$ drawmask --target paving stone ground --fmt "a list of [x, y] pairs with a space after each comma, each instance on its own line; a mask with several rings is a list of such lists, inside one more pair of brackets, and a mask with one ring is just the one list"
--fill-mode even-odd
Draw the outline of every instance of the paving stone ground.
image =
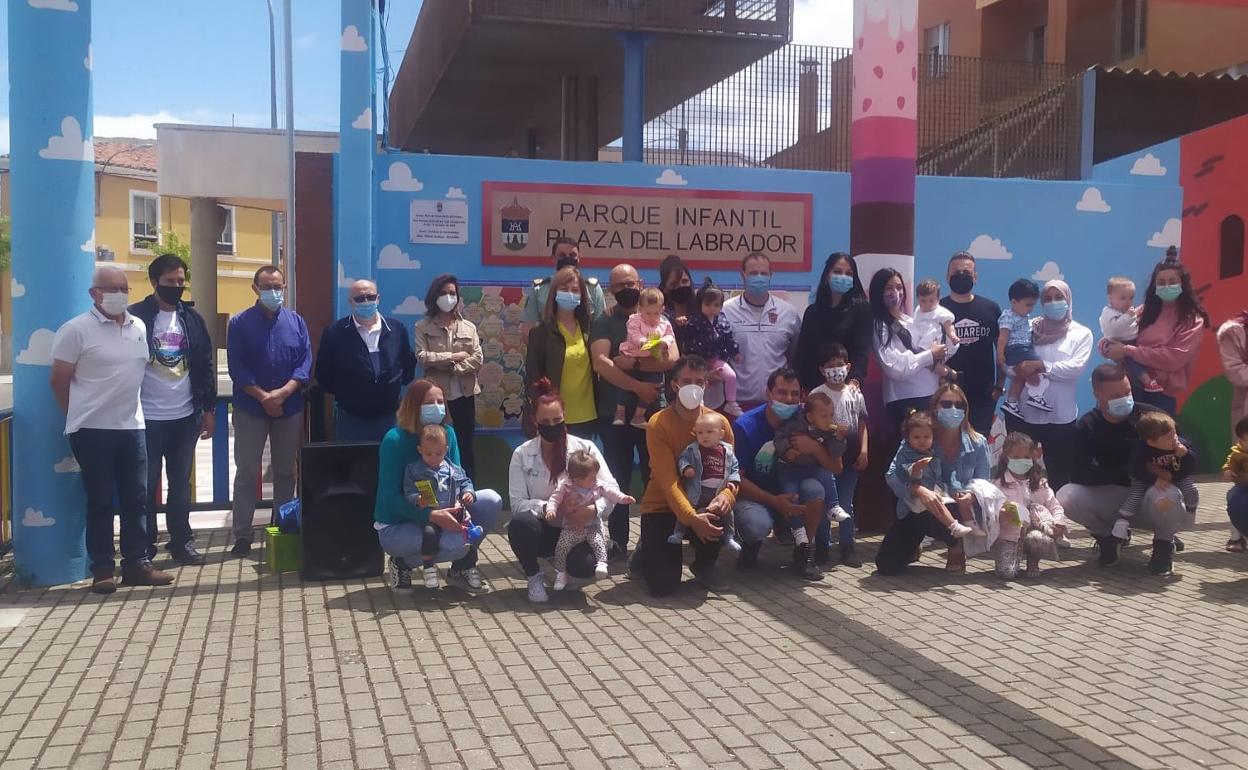
[[[6, 591], [0, 598], [0, 768], [492, 768], [571, 767], [790, 768], [1248, 767], [1248, 695], [1242, 686], [1248, 642], [1248, 554], [1225, 554], [1224, 484], [1202, 484], [1205, 503], [1171, 580], [1146, 575], [1146, 547], [1132, 546], [1116, 569], [1097, 570], [1086, 533], [1037, 581], [1001, 582], [984, 560], [972, 560], [969, 575], [947, 578], [941, 554], [930, 554], [907, 576], [887, 579], [840, 567], [818, 585], [801, 584], [780, 567], [786, 552], [769, 544], [759, 573], [731, 577], [733, 592], [711, 597], [690, 585], [671, 600], [653, 600], [620, 573], [535, 610], [503, 539], [488, 540], [481, 561], [494, 592], [476, 597], [451, 589], [395, 595], [378, 579], [320, 584], [264, 572], [258, 559], [228, 559], [226, 530], [199, 533], [210, 557], [206, 567], [180, 569], [174, 587], [127, 590], [100, 598], [77, 586]], [[879, 538], [868, 538], [862, 556], [872, 558]]]

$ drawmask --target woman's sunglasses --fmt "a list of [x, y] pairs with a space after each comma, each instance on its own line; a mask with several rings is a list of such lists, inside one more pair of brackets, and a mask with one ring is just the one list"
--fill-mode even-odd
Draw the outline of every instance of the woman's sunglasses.
[[956, 408], [965, 410], [967, 406], [966, 402], [960, 401], [942, 400], [937, 404], [941, 408], [947, 409]]

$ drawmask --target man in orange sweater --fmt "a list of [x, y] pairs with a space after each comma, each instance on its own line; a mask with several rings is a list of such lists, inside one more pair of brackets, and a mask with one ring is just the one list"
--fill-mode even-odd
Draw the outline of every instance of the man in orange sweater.
[[[650, 418], [646, 437], [650, 463], [650, 479], [641, 503], [641, 530], [639, 544], [630, 561], [630, 572], [644, 580], [652, 596], [665, 596], [674, 593], [680, 585], [682, 566], [682, 546], [667, 542], [678, 520], [687, 527], [696, 554], [690, 569], [697, 580], [710, 592], [724, 591], [724, 585], [714, 569], [722, 545], [719, 515], [731, 510], [735, 502], [735, 488], [730, 484], [708, 504], [705, 511], [697, 511], [687, 498], [677, 466], [678, 457], [691, 441], [694, 422], [703, 413], [715, 413], [702, 404], [707, 380], [707, 362], [700, 357], [691, 355], [680, 358], [672, 368], [669, 379], [671, 392], [670, 405]], [[734, 440], [729, 422], [724, 418], [725, 440], [731, 444]]]

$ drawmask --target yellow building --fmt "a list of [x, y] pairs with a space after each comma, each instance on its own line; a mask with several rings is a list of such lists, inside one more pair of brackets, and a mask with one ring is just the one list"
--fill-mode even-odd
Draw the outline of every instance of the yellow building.
[[[155, 141], [95, 138], [96, 218], [95, 240], [97, 264], [114, 263], [127, 271], [133, 302], [152, 293], [146, 270], [153, 257], [151, 242], [173, 232], [184, 243], [190, 243], [190, 201], [156, 194], [157, 152]], [[255, 269], [272, 262], [272, 216], [267, 210], [222, 205], [224, 225], [218, 239], [218, 314], [233, 315], [256, 301], [250, 287]], [[0, 372], [11, 372], [11, 280], [7, 273], [0, 276], [0, 322], [3, 335], [0, 351]], [[0, 208], [6, 217], [10, 209], [10, 186], [7, 157], [0, 161]]]

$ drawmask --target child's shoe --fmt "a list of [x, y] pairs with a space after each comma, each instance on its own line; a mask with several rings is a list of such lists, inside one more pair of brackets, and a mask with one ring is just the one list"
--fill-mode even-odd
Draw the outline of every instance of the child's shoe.
[[1029, 556], [1027, 559], [1027, 564], [1024, 576], [1028, 578], [1036, 578], [1041, 575], [1040, 558]]
[[1029, 395], [1026, 402], [1029, 406], [1045, 412], [1052, 412], [1053, 409], [1043, 397], [1038, 395]]
[[1142, 388], [1145, 392], [1156, 393], [1164, 392], [1164, 388], [1149, 372], [1142, 372], [1138, 378]]
[[553, 590], [560, 591], [566, 589], [568, 581], [568, 574], [564, 571], [556, 571], [555, 580], [553, 586]]
[[630, 424], [633, 428], [646, 429], [648, 426], [648, 421], [645, 412], [639, 408], [634, 414], [633, 418]]
[[839, 523], [849, 520], [852, 517], [838, 504], [830, 507], [827, 514], [834, 520]]
[[1019, 418], [1023, 418], [1018, 401], [1013, 399], [1006, 399], [1003, 403], [1001, 408], [1003, 412]]
[[972, 529], [956, 521], [949, 526], [948, 530], [954, 538], [961, 539], [972, 533]]
[[740, 554], [742, 550], [741, 544], [733, 536], [728, 536], [724, 538], [723, 546], [730, 554]]
[[436, 589], [440, 587], [440, 582], [438, 570], [436, 565], [423, 566], [422, 573], [424, 586], [429, 589]]
[[603, 578], [609, 576], [608, 565], [606, 561], [596, 563], [595, 572], [595, 578]]
[[738, 417], [742, 415], [743, 411], [738, 402], [734, 401], [728, 401], [723, 405], [722, 410], [725, 414], [731, 417]]
[[1120, 541], [1125, 542], [1130, 541], [1130, 532], [1129, 521], [1125, 518], [1119, 518], [1114, 524], [1111, 532], [1112, 536]]
[[625, 417], [625, 407], [621, 404], [617, 406], [613, 420], [611, 425], [618, 426], [622, 426], [626, 424]]

